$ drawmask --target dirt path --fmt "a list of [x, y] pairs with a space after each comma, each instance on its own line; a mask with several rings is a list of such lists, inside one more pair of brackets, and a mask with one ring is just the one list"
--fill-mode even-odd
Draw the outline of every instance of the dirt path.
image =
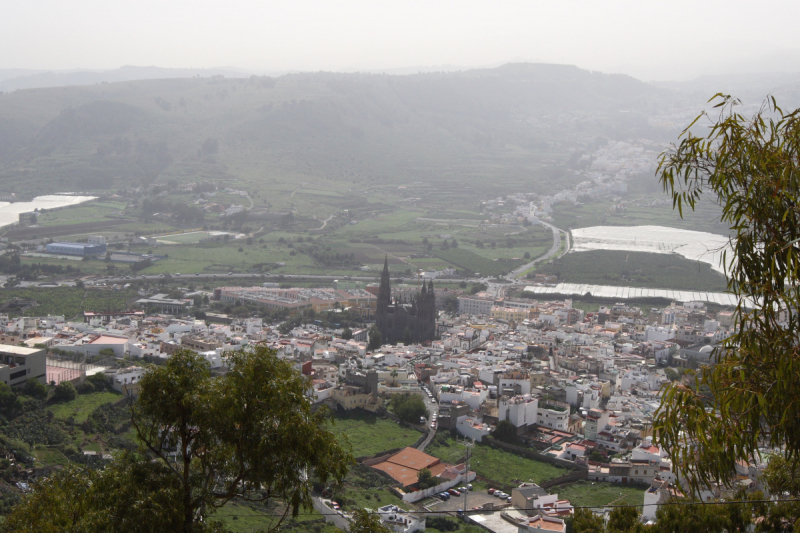
[[[319, 222], [322, 222], [322, 226], [311, 231], [319, 231], [325, 228], [327, 224], [334, 216], [334, 214], [331, 214], [330, 216], [323, 221]], [[319, 220], [315, 215], [314, 217], [318, 222]]]
[[294, 189], [290, 195], [290, 198], [294, 196], [298, 190], [299, 190], [308, 183], [306, 182], [301, 183], [298, 187]]
[[380, 252], [384, 254], [392, 257], [402, 262], [415, 268], [417, 266], [403, 258], [390, 253], [380, 248], [376, 245], [374, 244], [370, 244], [370, 246], [371, 246]]

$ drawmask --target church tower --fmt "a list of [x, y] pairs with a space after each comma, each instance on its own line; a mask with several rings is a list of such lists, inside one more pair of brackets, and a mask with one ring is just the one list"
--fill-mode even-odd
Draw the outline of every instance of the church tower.
[[388, 309], [391, 302], [391, 293], [390, 278], [388, 266], [388, 254], [385, 258], [384, 268], [381, 277], [377, 299], [376, 320], [376, 326], [383, 336], [385, 342], [388, 342], [389, 321], [388, 316]]
[[422, 329], [426, 340], [434, 340], [436, 337], [436, 320], [437, 316], [436, 303], [436, 298], [432, 279], [431, 278], [427, 292], [427, 301], [425, 302], [426, 312], [425, 322]]

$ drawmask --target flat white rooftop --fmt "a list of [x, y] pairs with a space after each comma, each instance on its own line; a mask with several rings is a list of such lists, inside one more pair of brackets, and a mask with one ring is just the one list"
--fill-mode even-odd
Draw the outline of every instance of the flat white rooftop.
[[0, 353], [10, 354], [17, 355], [25, 356], [40, 352], [43, 350], [36, 348], [31, 348], [5, 344], [0, 344]]

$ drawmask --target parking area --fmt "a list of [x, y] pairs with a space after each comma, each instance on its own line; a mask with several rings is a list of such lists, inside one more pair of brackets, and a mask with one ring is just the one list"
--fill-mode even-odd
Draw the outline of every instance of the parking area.
[[[424, 507], [430, 510], [439, 512], [446, 511], [455, 511], [463, 509], [464, 503], [464, 495], [460, 496], [452, 496], [448, 501], [442, 501], [437, 498], [424, 501]], [[478, 492], [470, 492], [468, 496], [467, 503], [469, 509], [476, 507], [482, 507], [487, 503], [501, 504], [500, 500], [488, 494], [484, 491]]]

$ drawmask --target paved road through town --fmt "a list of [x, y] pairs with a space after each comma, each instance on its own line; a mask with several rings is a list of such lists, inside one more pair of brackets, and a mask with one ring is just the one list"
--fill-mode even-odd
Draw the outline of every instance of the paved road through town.
[[[435, 400], [430, 399], [426, 394], [422, 394], [423, 399], [430, 414], [427, 421], [427, 422], [430, 427], [430, 421], [433, 414], [436, 414], [438, 419], [438, 415], [439, 407]], [[417, 446], [417, 449], [423, 452], [433, 439], [438, 428], [438, 420], [437, 421], [437, 427], [429, 431], [425, 440]]]

